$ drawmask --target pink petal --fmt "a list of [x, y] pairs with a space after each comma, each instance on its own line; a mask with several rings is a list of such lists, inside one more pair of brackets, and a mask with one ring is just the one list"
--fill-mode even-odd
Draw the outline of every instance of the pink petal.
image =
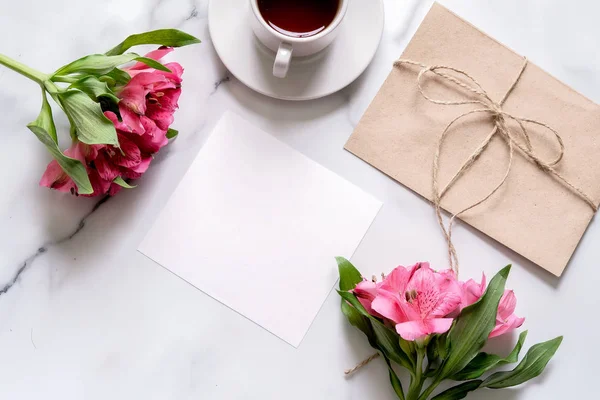
[[139, 179], [142, 175], [148, 168], [152, 160], [152, 157], [146, 157], [141, 160], [140, 164], [132, 168], [128, 169], [122, 169], [122, 177], [125, 179]]
[[166, 131], [174, 121], [173, 111], [168, 109], [164, 110], [159, 107], [156, 107], [152, 105], [149, 105], [147, 111], [146, 115], [153, 120], [158, 127], [162, 130]]
[[411, 300], [409, 303], [405, 299], [401, 299], [400, 303], [400, 307], [402, 311], [406, 316], [406, 320], [420, 320], [423, 318], [421, 314], [421, 310], [419, 308], [419, 304], [415, 301]]
[[435, 317], [442, 317], [446, 316], [455, 310], [459, 308], [461, 301], [461, 297], [459, 293], [453, 292], [447, 292], [440, 297], [436, 306], [428, 316]]
[[127, 85], [119, 95], [121, 99], [119, 103], [119, 108], [126, 107], [134, 113], [139, 115], [143, 115], [146, 110], [146, 95], [150, 92], [151, 88], [146, 86], [138, 85]]
[[[153, 158], [151, 157], [145, 157], [147, 158], [143, 158], [139, 165], [138, 165], [133, 168], [131, 168], [132, 171], [139, 174], [142, 174], [147, 171], [148, 168]], [[132, 179], [134, 178], [129, 178]]]
[[[152, 94], [158, 101], [155, 105], [159, 107], [164, 110], [174, 111], [178, 109], [178, 101], [180, 97], [181, 93], [181, 87], [176, 89], [166, 89], [161, 92], [153, 91]], [[159, 95], [160, 92], [163, 95]]]
[[99, 175], [101, 179], [112, 182], [119, 175], [119, 171], [118, 167], [113, 164], [109, 161], [104, 153], [100, 153], [95, 161], [95, 165]]
[[397, 293], [403, 294], [405, 291], [408, 283], [414, 273], [416, 265], [408, 268], [401, 266], [396, 267], [384, 280], [382, 284], [382, 289]]
[[119, 121], [117, 115], [114, 113], [110, 111], [105, 111], [104, 114], [113, 124], [117, 130], [120, 130], [126, 132], [130, 132], [132, 131], [131, 127], [130, 127], [123, 122]]
[[[153, 92], [152, 95], [153, 102], [149, 102], [147, 105], [146, 116], [154, 120], [159, 129], [166, 131], [173, 122], [174, 120], [173, 114], [178, 107], [177, 103], [181, 93], [181, 89], [167, 89], [162, 92]], [[160, 93], [162, 96], [157, 96]]]
[[118, 106], [125, 106], [138, 115], [143, 115], [146, 110], [146, 95], [150, 93], [157, 84], [164, 84], [160, 86], [165, 87], [164, 83], [168, 84], [168, 87], [174, 87], [174, 84], [163, 75], [152, 71], [154, 72], [142, 72], [134, 76], [130, 81], [118, 94], [118, 96], [121, 100]]
[[371, 304], [377, 294], [377, 284], [368, 280], [364, 280], [358, 283], [352, 291], [369, 314], [373, 315], [377, 314], [371, 309]]
[[60, 191], [64, 192], [68, 192], [75, 188], [75, 184], [61, 168], [56, 160], [52, 160], [48, 165], [45, 171], [40, 180], [39, 185], [50, 188]]
[[[48, 165], [40, 181], [40, 185], [64, 192], [72, 192], [77, 191], [77, 187], [70, 177], [65, 173], [56, 160], [52, 160]], [[64, 154], [72, 158], [79, 160], [85, 167], [87, 164], [85, 154], [94, 150], [90, 147], [80, 142], [74, 142], [70, 148], [64, 151]]]
[[425, 320], [429, 333], [436, 333], [440, 334], [444, 333], [448, 331], [452, 325], [453, 319], [451, 318], [437, 318]]
[[64, 154], [72, 158], [74, 158], [86, 165], [86, 159], [85, 155], [87, 151], [88, 146], [84, 144], [81, 142], [77, 141], [76, 143], [72, 144], [72, 145], [69, 149], [65, 150]]
[[123, 122], [127, 127], [128, 129], [123, 131], [132, 132], [138, 134], [143, 134], [145, 131], [142, 124], [140, 120], [140, 116], [136, 114], [132, 111], [126, 106], [119, 103], [119, 109]]
[[421, 264], [420, 268], [416, 270], [411, 280], [407, 286], [407, 292], [413, 292], [417, 294], [412, 301], [415, 305], [410, 307], [419, 311], [420, 318], [425, 319], [432, 317], [443, 317], [456, 309], [460, 303], [461, 297], [458, 285], [454, 288], [449, 285], [446, 278], [433, 271], [428, 264]]
[[456, 278], [456, 274], [451, 270], [447, 270], [443, 271], [434, 273], [435, 280], [437, 287], [440, 292], [449, 293], [458, 296], [458, 298], [462, 299], [463, 291], [461, 287], [460, 283]]
[[93, 197], [106, 194], [112, 182], [101, 179], [97, 171], [90, 170], [89, 175], [90, 181], [92, 185], [93, 190], [94, 190], [92, 194], [88, 195], [82, 195], [85, 197]]
[[406, 288], [407, 291], [414, 290], [417, 292], [424, 292], [430, 288], [435, 287], [435, 277], [434, 272], [427, 263], [423, 263], [418, 265], [413, 274]]
[[160, 71], [156, 70], [156, 73], [163, 75], [167, 79], [177, 84], [177, 85], [181, 84], [182, 80], [182, 76], [184, 71], [183, 67], [178, 63], [174, 62], [164, 64], [171, 72]]
[[453, 319], [451, 318], [435, 318], [437, 319], [432, 319], [412, 321], [401, 323], [396, 325], [396, 330], [401, 337], [406, 340], [411, 341], [424, 337], [431, 334], [438, 333], [440, 334], [448, 331], [452, 325]]
[[427, 336], [430, 332], [428, 327], [423, 321], [417, 320], [415, 321], [411, 321], [400, 323], [395, 326], [398, 334], [404, 339], [408, 341], [413, 341], [420, 338]]
[[110, 157], [110, 162], [116, 165], [127, 168], [132, 168], [140, 164], [141, 160], [141, 154], [140, 150], [136, 144], [132, 141], [128, 139], [125, 135], [118, 133], [118, 137], [120, 149], [114, 149], [115, 154]]
[[158, 61], [168, 54], [175, 50], [174, 49], [173, 47], [162, 46], [155, 50], [150, 52], [145, 55], [146, 58], [150, 58]]
[[109, 189], [108, 194], [111, 196], [113, 196], [117, 194], [122, 188], [121, 186], [114, 183], [112, 183]]
[[169, 82], [171, 81], [163, 75], [165, 74], [161, 71], [157, 71], [153, 70], [149, 72], [147, 71], [138, 73], [135, 77], [132, 78], [126, 86], [126, 88], [130, 86], [139, 86], [146, 87], [151, 89], [158, 84]]
[[396, 323], [400, 323], [404, 322], [408, 320], [407, 316], [405, 312], [401, 306], [400, 300], [398, 296], [388, 292], [379, 292], [376, 298], [372, 301], [371, 308], [380, 315]]
[[130, 137], [138, 146], [143, 153], [152, 154], [157, 152], [169, 142], [166, 136], [167, 132], [158, 128], [153, 120], [145, 116], [141, 116], [141, 121], [145, 131], [144, 135], [134, 136]]
[[502, 321], [507, 319], [514, 313], [516, 306], [516, 302], [517, 302], [515, 294], [512, 290], [506, 290], [503, 295], [500, 301], [498, 310], [497, 319]]
[[485, 290], [486, 282], [486, 278], [485, 274], [482, 274], [482, 279], [480, 284], [471, 279], [466, 282], [462, 283], [462, 292], [461, 309], [472, 304], [479, 300], [479, 299], [483, 294]]
[[489, 336], [489, 338], [496, 337], [515, 329], [521, 326], [525, 322], [525, 318], [516, 317], [513, 313], [505, 322], [497, 322], [496, 327], [492, 331]]
[[84, 156], [87, 164], [89, 165], [91, 161], [95, 160], [98, 154], [98, 149], [97, 145], [88, 145], [81, 143], [82, 147], [85, 146]]
[[378, 284], [369, 280], [364, 280], [359, 282], [356, 286], [352, 291], [356, 296], [368, 299], [373, 300], [377, 294]]

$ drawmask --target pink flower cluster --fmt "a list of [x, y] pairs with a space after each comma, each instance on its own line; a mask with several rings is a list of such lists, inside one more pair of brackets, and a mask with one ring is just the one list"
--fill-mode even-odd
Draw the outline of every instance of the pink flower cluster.
[[[434, 333], [441, 334], [449, 330], [453, 321], [460, 313], [462, 309], [476, 302], [485, 293], [486, 279], [484, 274], [480, 284], [471, 279], [465, 282], [458, 281], [451, 270], [437, 272], [430, 268], [429, 263], [419, 263], [409, 268], [399, 266], [380, 282], [364, 280], [357, 285], [353, 291], [361, 303], [371, 315], [382, 319], [394, 326], [399, 335], [405, 340], [413, 341]], [[525, 320], [514, 315], [516, 304], [516, 298], [512, 290], [506, 290], [501, 299], [496, 319], [496, 325], [488, 337], [499, 336], [522, 325]]]
[[[105, 116], [112, 121], [116, 129], [120, 148], [109, 145], [89, 145], [76, 141], [64, 152], [67, 156], [77, 159], [85, 165], [94, 191], [90, 196], [108, 194], [113, 195], [122, 188], [113, 181], [118, 177], [126, 180], [140, 178], [148, 168], [152, 160], [152, 156], [168, 143], [167, 132], [174, 119], [173, 115], [177, 108], [180, 94], [183, 70], [180, 64], [173, 62], [164, 65], [172, 72], [159, 71], [148, 67], [142, 63], [138, 63], [125, 70], [132, 78], [117, 94], [120, 100], [118, 106], [120, 117], [111, 111], [104, 111]], [[66, 192], [77, 194], [77, 186], [54, 159], [48, 166], [40, 181], [40, 185]], [[145, 56], [157, 60], [159, 60], [174, 49], [166, 47], [161, 47]]]

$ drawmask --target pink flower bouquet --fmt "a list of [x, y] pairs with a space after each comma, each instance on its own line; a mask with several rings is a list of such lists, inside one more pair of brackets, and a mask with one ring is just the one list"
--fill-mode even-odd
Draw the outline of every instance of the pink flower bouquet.
[[[54, 159], [48, 166], [40, 181], [40, 185], [77, 195], [92, 196], [108, 194], [113, 195], [122, 188], [132, 188], [127, 182], [139, 178], [148, 168], [154, 156], [178, 132], [170, 128], [181, 91], [183, 68], [176, 62], [163, 64], [159, 61], [176, 47], [199, 43], [199, 39], [180, 31], [169, 28], [130, 36], [105, 54], [93, 54], [74, 61], [49, 74], [42, 73], [0, 54], [0, 64], [10, 68], [40, 85], [42, 93], [42, 106], [39, 117], [27, 126], [46, 147]], [[70, 123], [71, 146], [63, 153], [60, 148], [51, 108], [47, 98], [47, 93], [66, 114]], [[153, 44], [162, 46], [142, 57], [135, 53], [125, 53], [132, 46]], [[137, 62], [131, 66], [120, 67], [133, 62]]]
[[[391, 384], [400, 400], [451, 400], [465, 398], [469, 392], [482, 388], [498, 389], [519, 385], [541, 374], [561, 343], [562, 337], [532, 346], [519, 364], [512, 370], [487, 374], [497, 367], [517, 361], [527, 333], [522, 332], [514, 349], [506, 358], [481, 351], [488, 339], [501, 335], [522, 325], [525, 319], [515, 316], [516, 298], [513, 292], [504, 289], [510, 270], [509, 265], [495, 275], [487, 287], [485, 274], [480, 283], [470, 280], [463, 282], [459, 281], [452, 270], [438, 272], [430, 268], [429, 263], [420, 263], [408, 268], [399, 266], [380, 281], [364, 279], [356, 268], [347, 259], [339, 258], [340, 288], [338, 292], [342, 298], [342, 311], [351, 323], [366, 335], [371, 346], [382, 355], [388, 366]], [[407, 392], [394, 370], [392, 362], [408, 370], [411, 377]], [[432, 397], [432, 393], [445, 380], [462, 382]]]

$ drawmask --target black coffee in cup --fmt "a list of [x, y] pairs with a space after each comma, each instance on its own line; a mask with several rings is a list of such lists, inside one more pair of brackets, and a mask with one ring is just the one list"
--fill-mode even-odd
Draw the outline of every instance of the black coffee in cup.
[[261, 15], [270, 26], [278, 32], [290, 37], [301, 38], [313, 36], [325, 30], [334, 20], [340, 7], [340, 0], [258, 0], [258, 5]]

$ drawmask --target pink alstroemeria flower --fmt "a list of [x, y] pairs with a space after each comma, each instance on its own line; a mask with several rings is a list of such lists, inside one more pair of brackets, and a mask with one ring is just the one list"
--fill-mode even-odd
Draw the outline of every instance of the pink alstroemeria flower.
[[[85, 166], [94, 192], [89, 195], [83, 195], [86, 197], [90, 197], [106, 193], [112, 195], [118, 192], [121, 188], [120, 186], [102, 178], [96, 169], [92, 168], [90, 164], [95, 160], [98, 154], [97, 147], [104, 147], [102, 146], [90, 146], [76, 140], [71, 147], [64, 152], [69, 157], [74, 158], [82, 162]], [[64, 192], [69, 192], [78, 196], [76, 184], [73, 181], [62, 169], [56, 160], [52, 160], [48, 165], [40, 181], [40, 185]]]
[[380, 315], [372, 309], [372, 303], [376, 296], [381, 285], [381, 282], [375, 282], [370, 280], [364, 279], [362, 282], [358, 283], [352, 291], [363, 306], [369, 314], [380, 317]]
[[485, 291], [486, 285], [486, 277], [484, 273], [482, 273], [482, 278], [481, 283], [478, 283], [472, 279], [465, 282], [459, 282], [462, 292], [461, 306], [461, 310], [466, 307], [474, 303], [482, 297]]
[[[521, 318], [514, 315], [517, 300], [513, 290], [506, 290], [501, 298], [498, 309], [496, 320], [496, 325], [488, 337], [491, 338], [501, 335], [519, 327], [524, 323], [525, 318]], [[480, 284], [471, 279], [461, 284], [462, 294], [461, 309], [474, 303], [482, 297], [486, 288], [486, 277], [484, 273]]]
[[[130, 135], [136, 143], [144, 152], [151, 153], [156, 152], [168, 142], [166, 135], [168, 129], [174, 119], [173, 115], [177, 108], [180, 95], [183, 70], [180, 64], [173, 62], [164, 65], [172, 71], [170, 72], [159, 71], [148, 67], [142, 63], [138, 63], [130, 68], [124, 70], [133, 77], [130, 81], [117, 95], [121, 100], [119, 104], [119, 110], [126, 130], [139, 136]], [[174, 49], [172, 48], [162, 47], [155, 51], [148, 53], [146, 57], [159, 60]]]
[[516, 296], [512, 290], [506, 290], [500, 301], [496, 321], [496, 325], [490, 334], [489, 338], [497, 337], [521, 326], [524, 322], [525, 318], [517, 317], [514, 313], [516, 306]]
[[446, 271], [439, 273], [431, 269], [428, 263], [419, 263], [410, 268], [398, 267], [385, 279], [372, 305], [373, 310], [395, 323], [396, 330], [403, 339], [413, 341], [434, 333], [446, 333], [452, 325], [453, 318], [447, 317], [461, 304], [461, 294], [453, 272]]
[[[152, 156], [168, 143], [167, 132], [174, 119], [173, 115], [178, 107], [177, 103], [180, 96], [183, 69], [180, 64], [173, 62], [164, 65], [172, 71], [166, 72], [153, 69], [142, 63], [137, 63], [131, 67], [123, 69], [133, 78], [116, 93], [120, 100], [118, 106], [120, 117], [110, 110], [103, 113], [115, 126], [119, 143], [119, 148], [109, 145], [86, 145], [80, 142], [74, 143], [70, 149], [66, 150], [65, 154], [81, 161], [86, 167], [90, 181], [94, 190], [92, 196], [107, 194], [115, 195], [122, 187], [112, 182], [118, 177], [125, 179], [139, 179], [148, 168], [152, 160]], [[77, 194], [77, 186], [64, 172], [56, 161], [52, 161], [40, 181], [40, 185], [67, 192]], [[174, 48], [163, 47], [149, 53], [145, 56], [159, 61], [163, 56], [171, 52]]]
[[[71, 178], [65, 173], [56, 160], [52, 160], [48, 165], [40, 181], [40, 186], [44, 186], [53, 189], [64, 192], [73, 192], [77, 189], [75, 184]], [[85, 160], [84, 150], [81, 142], [76, 142], [72, 144], [70, 148], [64, 151], [65, 155], [71, 158], [77, 159], [85, 165], [86, 161]]]

